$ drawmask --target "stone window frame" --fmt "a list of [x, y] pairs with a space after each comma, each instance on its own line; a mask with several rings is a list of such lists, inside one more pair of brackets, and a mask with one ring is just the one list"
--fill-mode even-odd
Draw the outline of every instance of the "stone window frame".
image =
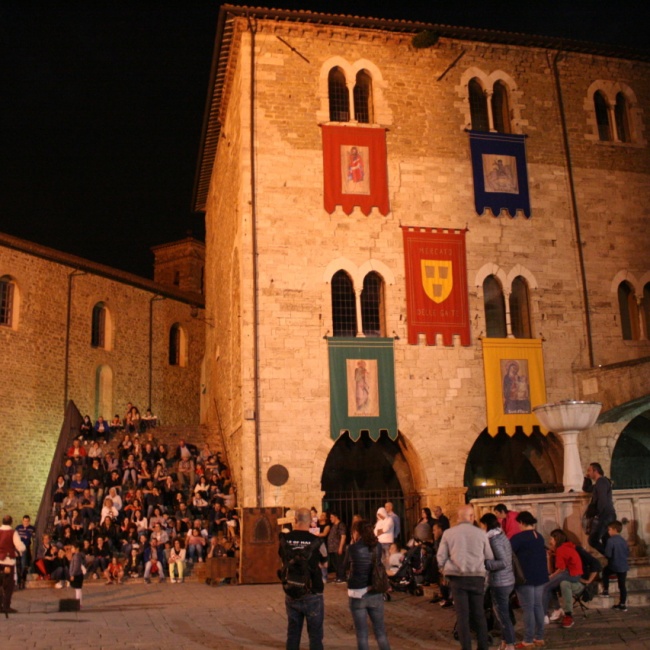
[[[620, 270], [614, 277], [610, 286], [610, 291], [614, 295], [613, 306], [620, 321], [622, 341], [644, 341], [650, 339], [650, 304], [646, 304], [646, 298], [650, 302], [650, 270], [639, 279], [628, 270]], [[631, 290], [631, 297], [636, 301], [634, 305], [627, 304], [627, 313], [623, 313], [623, 306], [620, 300], [620, 286], [625, 283]], [[624, 322], [626, 317], [629, 324], [629, 332], [625, 331]], [[630, 335], [626, 338], [626, 333]]]
[[99, 300], [93, 307], [91, 317], [91, 347], [95, 349], [108, 350], [112, 350], [113, 328], [113, 318], [110, 310], [105, 302]]
[[487, 338], [487, 320], [485, 312], [485, 298], [483, 292], [484, 281], [490, 276], [494, 276], [501, 286], [503, 293], [503, 298], [505, 313], [506, 338], [515, 338], [512, 329], [511, 298], [513, 282], [520, 277], [526, 282], [528, 293], [528, 310], [529, 330], [532, 338], [534, 338], [534, 316], [539, 310], [538, 299], [535, 294], [539, 286], [535, 276], [530, 270], [519, 264], [513, 266], [508, 273], [496, 263], [487, 263], [480, 268], [475, 277], [475, 285], [477, 289], [477, 294], [483, 306], [484, 327], [483, 332]]
[[188, 360], [188, 339], [186, 330], [179, 322], [175, 322], [170, 326], [169, 331], [168, 365], [178, 367], [186, 367]]
[[469, 83], [473, 80], [479, 84], [486, 96], [486, 105], [488, 116], [489, 132], [496, 133], [493, 111], [493, 97], [495, 84], [500, 83], [506, 91], [508, 106], [510, 130], [505, 132], [515, 134], [523, 134], [523, 127], [528, 125], [528, 121], [521, 119], [523, 104], [521, 100], [523, 94], [519, 89], [513, 77], [503, 70], [498, 69], [488, 74], [479, 67], [471, 66], [465, 70], [460, 79], [460, 84], [456, 87], [456, 91], [461, 100], [457, 105], [463, 117], [464, 121], [459, 130], [472, 130], [472, 114], [469, 95]]
[[[640, 107], [634, 91], [627, 85], [621, 82], [599, 79], [591, 83], [584, 99], [583, 105], [586, 115], [587, 134], [585, 132], [585, 139], [604, 146], [640, 147], [648, 144], [643, 136], [645, 129], [642, 117], [644, 112]], [[596, 104], [596, 95], [601, 95], [606, 105], [610, 138], [602, 140], [597, 117]], [[625, 108], [628, 136], [627, 140], [622, 140], [618, 132], [622, 118], [617, 113], [617, 104], [619, 96], [624, 98], [626, 104]]]
[[[387, 313], [387, 287], [395, 283], [394, 275], [388, 266], [376, 259], [371, 259], [359, 266], [347, 258], [338, 258], [329, 263], [323, 274], [323, 279], [325, 283], [330, 285], [330, 298], [329, 302], [330, 311], [327, 315], [332, 326], [330, 333], [334, 337], [334, 308], [331, 288], [332, 280], [337, 273], [344, 272], [350, 279], [354, 293], [356, 313], [356, 332], [355, 336], [360, 338], [380, 336], [388, 336]], [[378, 335], [375, 331], [364, 333], [364, 322], [362, 304], [362, 296], [366, 277], [372, 273], [376, 274], [382, 281], [380, 302], [377, 306], [377, 316], [382, 329]]]
[[3, 286], [0, 297], [6, 304], [2, 306], [2, 320], [0, 320], [0, 326], [6, 330], [17, 330], [18, 328], [21, 300], [21, 293], [17, 281], [13, 276], [8, 274], [0, 276], [0, 282]]
[[[384, 96], [386, 85], [380, 70], [372, 61], [363, 58], [351, 63], [341, 56], [335, 56], [327, 59], [321, 66], [318, 84], [318, 93], [320, 101], [320, 108], [317, 112], [317, 123], [348, 124], [358, 126], [392, 125], [392, 113]], [[329, 75], [334, 68], [338, 68], [344, 73], [348, 94], [349, 116], [348, 121], [334, 121], [330, 119], [329, 84]], [[369, 122], [358, 122], [355, 118], [355, 87], [357, 83], [357, 75], [361, 72], [365, 72], [371, 79], [371, 90], [369, 100], [372, 115]]]

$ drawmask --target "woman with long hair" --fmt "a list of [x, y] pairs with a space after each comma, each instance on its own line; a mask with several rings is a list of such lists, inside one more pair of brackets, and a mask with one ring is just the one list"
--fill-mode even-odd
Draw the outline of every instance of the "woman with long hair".
[[355, 627], [358, 650], [366, 650], [368, 646], [368, 617], [370, 617], [379, 649], [384, 650], [390, 650], [384, 622], [384, 602], [382, 593], [372, 591], [373, 563], [382, 563], [382, 550], [373, 531], [373, 524], [365, 520], [355, 521], [352, 527], [351, 538], [352, 542], [348, 548], [348, 556], [350, 563], [350, 570], [348, 582], [349, 605]]
[[514, 628], [510, 616], [509, 598], [515, 586], [515, 578], [513, 568], [511, 545], [506, 535], [501, 528], [499, 521], [493, 513], [486, 513], [481, 517], [480, 522], [487, 534], [494, 557], [494, 560], [486, 560], [485, 564], [488, 571], [488, 583], [492, 598], [492, 607], [502, 631], [502, 640], [499, 650], [514, 650], [516, 638]]

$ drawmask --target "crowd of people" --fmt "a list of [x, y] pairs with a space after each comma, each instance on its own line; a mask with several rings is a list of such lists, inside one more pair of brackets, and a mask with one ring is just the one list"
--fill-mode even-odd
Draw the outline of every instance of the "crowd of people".
[[[182, 583], [188, 566], [218, 557], [236, 556], [239, 548], [239, 522], [235, 488], [220, 452], [213, 453], [207, 443], [201, 449], [181, 439], [175, 448], [169, 449], [155, 439], [154, 416], [147, 417], [149, 424], [143, 426], [137, 407], [129, 404], [123, 421], [116, 415], [115, 427], [101, 418], [93, 425], [85, 417], [80, 436], [74, 440], [66, 455], [63, 470], [52, 487], [53, 519], [51, 528], [37, 544], [33, 566], [40, 579], [52, 579], [60, 589], [76, 581], [74, 571], [90, 579], [104, 579], [107, 584], [118, 584], [129, 578], [144, 577], [145, 581], [170, 579], [172, 583]], [[107, 445], [114, 433], [121, 437], [118, 444]]]

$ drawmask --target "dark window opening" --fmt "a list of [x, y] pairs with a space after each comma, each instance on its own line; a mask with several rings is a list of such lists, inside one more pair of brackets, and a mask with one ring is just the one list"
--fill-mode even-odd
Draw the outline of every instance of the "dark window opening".
[[598, 129], [599, 139], [602, 141], [609, 141], [612, 139], [608, 107], [605, 98], [601, 92], [596, 92], [594, 96], [594, 102], [596, 118]]
[[13, 317], [14, 291], [14, 284], [11, 280], [3, 279], [0, 282], [0, 325], [10, 327], [12, 327]]
[[637, 340], [639, 336], [638, 312], [634, 290], [630, 284], [626, 282], [621, 282], [618, 288], [618, 297], [622, 335], [624, 340]]
[[106, 307], [101, 303], [99, 303], [93, 307], [92, 317], [91, 346], [97, 348], [105, 348], [106, 324]]
[[510, 112], [508, 98], [508, 92], [506, 86], [501, 82], [496, 82], [494, 85], [492, 99], [492, 108], [495, 132], [504, 133], [511, 133]]
[[382, 336], [384, 332], [382, 313], [383, 311], [383, 282], [381, 276], [374, 272], [370, 272], [364, 279], [363, 289], [361, 295], [361, 303], [362, 325], [364, 336]]
[[373, 121], [372, 100], [372, 79], [366, 71], [362, 70], [356, 74], [356, 81], [353, 93], [354, 98], [355, 120], [360, 123], [370, 123]]
[[475, 78], [469, 81], [469, 98], [471, 118], [472, 129], [477, 131], [489, 132], [489, 125], [487, 105], [487, 99], [483, 89], [480, 84]]
[[619, 92], [616, 96], [615, 116], [618, 138], [620, 142], [628, 143], [631, 142], [631, 138], [628, 114], [628, 105], [627, 100], [623, 93]]
[[348, 122], [350, 118], [349, 97], [345, 76], [343, 72], [340, 68], [336, 67], [329, 72], [328, 83], [330, 121], [343, 122]]
[[175, 324], [170, 328], [169, 341], [169, 365], [175, 366], [180, 365], [181, 355], [181, 332], [179, 324]]
[[331, 285], [333, 326], [333, 336], [338, 337], [348, 336], [353, 337], [357, 334], [356, 302], [354, 289], [350, 277], [343, 271], [339, 271], [333, 276]]
[[490, 275], [485, 280], [483, 284], [484, 304], [486, 324], [486, 336], [490, 338], [505, 338], [507, 334], [505, 312], [505, 301], [501, 285], [494, 275]]
[[531, 328], [528, 287], [525, 278], [518, 276], [513, 280], [509, 301], [512, 333], [515, 338], [531, 338]]

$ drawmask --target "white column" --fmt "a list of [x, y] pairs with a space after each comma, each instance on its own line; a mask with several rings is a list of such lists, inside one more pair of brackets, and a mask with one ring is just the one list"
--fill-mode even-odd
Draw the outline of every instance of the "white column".
[[568, 492], [573, 491], [578, 492], [582, 491], [582, 485], [584, 480], [579, 451], [578, 446], [578, 440], [579, 430], [570, 430], [559, 433], [562, 438], [564, 446], [564, 463], [563, 480], [564, 492]]

